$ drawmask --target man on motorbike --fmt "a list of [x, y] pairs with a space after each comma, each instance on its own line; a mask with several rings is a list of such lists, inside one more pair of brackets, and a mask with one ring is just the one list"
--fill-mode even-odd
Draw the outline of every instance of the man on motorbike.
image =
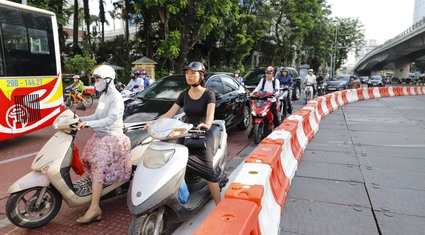
[[78, 75], [74, 75], [73, 77], [74, 81], [73, 83], [65, 88], [66, 89], [72, 88], [76, 88], [76, 96], [81, 100], [85, 101], [85, 97], [84, 99], [82, 96], [83, 91], [84, 93], [85, 87], [83, 83], [80, 79], [80, 76]]
[[309, 69], [308, 71], [308, 75], [305, 78], [303, 82], [303, 84], [305, 84], [309, 83], [313, 84], [313, 96], [315, 96], [316, 92], [316, 88], [317, 84], [316, 75], [315, 77], [313, 69]]
[[[293, 79], [289, 73], [288, 75], [288, 70], [289, 69], [285, 68], [281, 71], [281, 73], [277, 78], [279, 81], [281, 86], [288, 86], [289, 89], [292, 89], [294, 84]], [[288, 113], [292, 113], [292, 109], [291, 94], [288, 94], [287, 98], [288, 112]]]
[[131, 72], [131, 79], [127, 86], [126, 85], [125, 90], [128, 90], [132, 92], [139, 92], [143, 90], [144, 86], [144, 80], [139, 77], [140, 75], [140, 71], [136, 69]]
[[280, 124], [277, 113], [277, 105], [276, 103], [277, 99], [275, 98], [279, 97], [279, 90], [275, 88], [279, 88], [280, 86], [279, 80], [273, 77], [275, 70], [272, 66], [269, 66], [265, 68], [265, 72], [266, 76], [262, 78], [256, 88], [250, 93], [251, 97], [255, 92], [262, 91], [266, 91], [274, 93], [275, 97], [273, 97], [272, 104], [270, 111], [272, 112], [274, 121], [274, 127], [278, 127]]

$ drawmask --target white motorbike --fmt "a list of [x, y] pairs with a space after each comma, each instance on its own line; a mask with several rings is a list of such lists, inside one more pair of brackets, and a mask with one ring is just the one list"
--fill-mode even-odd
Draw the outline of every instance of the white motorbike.
[[[189, 142], [193, 148], [201, 147], [204, 143], [205, 132], [194, 130], [192, 124], [187, 124], [175, 119], [164, 118], [158, 120], [148, 128], [150, 135], [154, 140], [144, 152], [135, 172], [128, 196], [127, 202], [132, 218], [129, 228], [129, 234], [141, 234], [145, 235], [158, 234], [169, 234], [181, 223], [190, 217], [203, 205], [211, 199], [209, 189], [205, 180], [197, 176], [186, 174], [186, 167], [189, 157]], [[213, 166], [219, 178], [220, 188], [224, 187], [228, 180], [224, 170], [227, 152], [227, 135], [224, 120], [214, 120], [211, 130], [214, 134], [214, 151]]]
[[306, 85], [304, 91], [305, 104], [309, 103], [307, 102], [313, 99], [314, 92], [313, 88], [314, 84], [312, 83], [306, 83]]
[[[45, 225], [56, 216], [60, 209], [63, 200], [71, 207], [76, 207], [90, 204], [91, 198], [91, 182], [89, 178], [83, 178], [73, 182], [70, 171], [72, 167], [74, 159], [78, 152], [74, 145], [74, 141], [78, 130], [79, 117], [72, 110], [67, 109], [58, 116], [54, 122], [53, 127], [58, 130], [49, 140], [38, 153], [33, 161], [31, 166], [32, 172], [24, 176], [17, 181], [8, 189], [9, 197], [6, 204], [6, 213], [9, 220], [15, 225], [26, 228], [33, 228]], [[147, 147], [150, 140], [146, 131], [130, 131], [126, 133], [130, 138], [132, 142], [131, 158], [133, 171], [135, 170], [143, 152]], [[117, 183], [104, 186], [101, 200], [122, 194], [128, 191], [130, 183]]]

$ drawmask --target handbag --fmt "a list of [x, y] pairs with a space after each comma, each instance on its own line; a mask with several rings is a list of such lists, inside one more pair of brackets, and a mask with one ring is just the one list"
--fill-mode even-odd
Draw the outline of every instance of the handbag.
[[206, 149], [206, 140], [207, 140], [205, 136], [201, 136], [194, 138], [189, 137], [185, 137], [183, 142], [183, 146], [184, 145], [190, 149]]
[[78, 149], [76, 145], [74, 143], [73, 150], [74, 150], [73, 153], [74, 153], [72, 161], [72, 168], [76, 174], [81, 175], [85, 174], [84, 173], [84, 168], [79, 157]]

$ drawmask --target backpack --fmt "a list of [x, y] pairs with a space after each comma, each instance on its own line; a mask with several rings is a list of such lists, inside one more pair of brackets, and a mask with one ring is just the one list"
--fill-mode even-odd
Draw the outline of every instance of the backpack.
[[[263, 91], [265, 86], [266, 78], [263, 77], [262, 80], [262, 86], [261, 91]], [[272, 81], [273, 91], [276, 91], [275, 86], [275, 80], [277, 79], [273, 79]]]

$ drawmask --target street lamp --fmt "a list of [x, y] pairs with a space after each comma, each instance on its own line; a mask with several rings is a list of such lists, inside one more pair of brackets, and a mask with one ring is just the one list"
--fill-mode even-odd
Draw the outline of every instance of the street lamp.
[[332, 48], [331, 61], [331, 70], [330, 74], [332, 78], [334, 75], [334, 68], [336, 68], [336, 60], [337, 48], [338, 50], [337, 45], [338, 28], [338, 24], [336, 24], [334, 42], [334, 47]]

